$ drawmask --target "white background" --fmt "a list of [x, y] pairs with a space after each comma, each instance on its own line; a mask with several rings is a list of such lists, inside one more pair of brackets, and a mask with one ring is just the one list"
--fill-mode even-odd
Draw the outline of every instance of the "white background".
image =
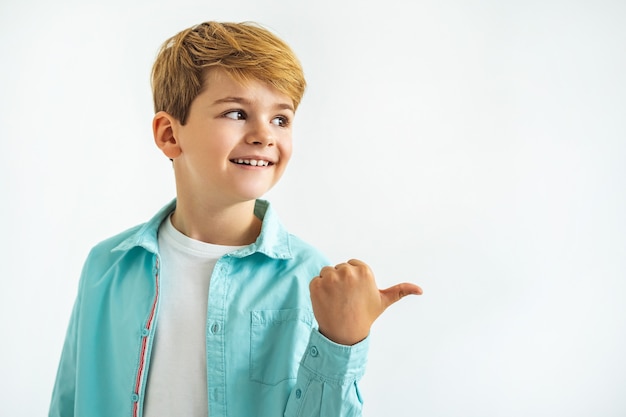
[[290, 230], [319, 247], [337, 263], [355, 257], [370, 263], [382, 288], [404, 280], [421, 284], [426, 292], [392, 306], [373, 327], [371, 355], [362, 387], [366, 416], [485, 417], [626, 416], [626, 4], [623, 0], [429, 1], [258, 1], [220, 2], [192, 0], [98, 1], [2, 0], [0, 7], [0, 189], [3, 199], [0, 208], [0, 416], [45, 416], [82, 262], [92, 244], [146, 219], [174, 196], [172, 169], [152, 143], [149, 72], [158, 47], [168, 36], [204, 20], [257, 21], [274, 31], [292, 46], [303, 62], [309, 86], [295, 122], [295, 155], [283, 181], [269, 195]]

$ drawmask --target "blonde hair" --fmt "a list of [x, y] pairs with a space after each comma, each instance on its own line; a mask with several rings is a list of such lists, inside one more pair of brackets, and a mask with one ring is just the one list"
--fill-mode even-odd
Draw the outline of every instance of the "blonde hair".
[[238, 23], [224, 23], [209, 21], [192, 27], [180, 32], [163, 43], [152, 68], [151, 81], [155, 112], [164, 111], [175, 117], [184, 125], [191, 104], [205, 86], [206, 73], [209, 68], [220, 67], [236, 80], [243, 82], [253, 79], [268, 83], [293, 100], [294, 109], [298, 107], [304, 93], [306, 83], [301, 65], [295, 54], [286, 43], [266, 29], [255, 23], [250, 22]]

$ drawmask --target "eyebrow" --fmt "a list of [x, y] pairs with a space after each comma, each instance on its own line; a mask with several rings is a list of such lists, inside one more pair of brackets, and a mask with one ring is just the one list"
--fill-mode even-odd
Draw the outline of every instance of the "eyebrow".
[[[238, 103], [247, 105], [251, 105], [253, 103], [247, 99], [242, 97], [232, 96], [228, 96], [223, 98], [218, 99], [213, 102], [213, 105], [216, 105], [226, 103]], [[280, 109], [291, 110], [289, 111], [295, 112], [294, 108], [291, 104], [287, 103], [282, 103], [277, 103], [274, 107]]]

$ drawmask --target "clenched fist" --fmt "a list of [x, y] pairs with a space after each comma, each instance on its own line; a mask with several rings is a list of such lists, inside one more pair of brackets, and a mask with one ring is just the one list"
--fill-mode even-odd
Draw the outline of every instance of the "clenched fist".
[[418, 295], [422, 294], [422, 290], [419, 286], [409, 283], [402, 283], [383, 290], [378, 289], [371, 269], [364, 263], [358, 260], [351, 260], [333, 267], [329, 266], [323, 268], [319, 275], [310, 282], [310, 293], [314, 314], [318, 323], [320, 333], [333, 342], [344, 345], [353, 345], [365, 339], [369, 334], [371, 325], [382, 313], [385, 309], [405, 296], [411, 294]]

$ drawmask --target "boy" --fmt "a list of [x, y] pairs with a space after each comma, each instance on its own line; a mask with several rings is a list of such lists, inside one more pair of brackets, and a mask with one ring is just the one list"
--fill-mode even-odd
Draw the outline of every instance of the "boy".
[[52, 397], [50, 416], [244, 416], [360, 416], [362, 402], [356, 385], [364, 371], [370, 326], [386, 307], [407, 294], [421, 294], [421, 288], [407, 282], [379, 292], [369, 267], [356, 259], [332, 268], [319, 252], [284, 230], [268, 202], [257, 199], [278, 182], [290, 158], [293, 117], [306, 87], [301, 67], [291, 49], [280, 39], [258, 25], [207, 22], [180, 32], [162, 45], [151, 74], [156, 114], [153, 121], [154, 142], [173, 163], [177, 197], [151, 220], [96, 245], [89, 254], [83, 270]]

